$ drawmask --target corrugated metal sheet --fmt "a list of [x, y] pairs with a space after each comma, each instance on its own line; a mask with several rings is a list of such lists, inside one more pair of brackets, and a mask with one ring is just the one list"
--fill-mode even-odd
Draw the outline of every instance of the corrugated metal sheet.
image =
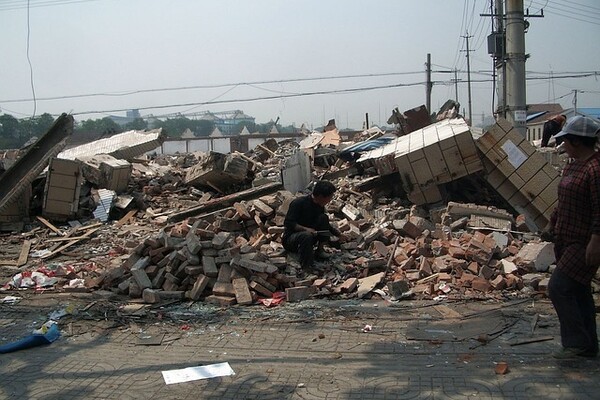
[[543, 115], [547, 114], [547, 111], [542, 111], [544, 112], [539, 112], [527, 115], [526, 120], [528, 122], [529, 122]]
[[100, 198], [99, 203], [93, 213], [94, 217], [103, 222], [107, 221], [109, 216], [110, 209], [115, 198], [116, 194], [114, 191], [105, 189], [99, 189], [98, 194]]
[[360, 153], [378, 148], [383, 146], [389, 143], [396, 138], [393, 137], [382, 137], [374, 139], [368, 140], [354, 144], [345, 148], [340, 152], [340, 156], [351, 153], [356, 152]]
[[422, 148], [434, 142], [443, 140], [462, 133], [469, 131], [469, 127], [462, 118], [446, 119], [393, 140], [389, 144], [365, 153], [356, 161], [361, 162], [373, 159], [377, 159], [389, 155], [400, 155], [407, 154]]
[[165, 137], [162, 133], [162, 129], [147, 131], [129, 131], [82, 145], [71, 148], [64, 151], [59, 154], [57, 158], [74, 160], [80, 157], [90, 157], [99, 154], [108, 154], [118, 159], [131, 160], [145, 153], [153, 150], [160, 146], [164, 141]]

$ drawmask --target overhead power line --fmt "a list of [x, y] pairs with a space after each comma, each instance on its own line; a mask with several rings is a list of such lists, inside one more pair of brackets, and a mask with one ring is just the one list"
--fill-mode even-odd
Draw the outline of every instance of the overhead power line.
[[[292, 93], [269, 96], [236, 99], [218, 100], [213, 100], [201, 102], [196, 102], [173, 104], [168, 104], [140, 107], [130, 107], [117, 109], [74, 112], [73, 115], [97, 114], [106, 114], [126, 111], [135, 108], [139, 110], [162, 109], [180, 107], [194, 107], [219, 104], [240, 103], [291, 98], [295, 98], [319, 95], [336, 94], [345, 94], [362, 92], [376, 90], [419, 86], [427, 84], [426, 82], [415, 82], [411, 83], [406, 83], [344, 89], [323, 91], [315, 91], [299, 93]], [[556, 75], [551, 79], [561, 79], [580, 78], [600, 75], [600, 70], [596, 72], [582, 75]], [[471, 79], [471, 83], [488, 83], [493, 82], [493, 79]], [[433, 81], [433, 85], [447, 85], [454, 84], [453, 80], [447, 81]], [[547, 80], [547, 77], [531, 77], [526, 80]]]
[[[252, 98], [210, 101], [163, 105], [140, 107], [135, 108], [139, 110], [160, 109], [178, 107], [200, 106], [207, 105], [233, 103], [238, 103], [277, 99], [309, 96], [331, 94], [343, 94], [357, 92], [361, 92], [373, 90], [404, 87], [417, 86], [425, 84], [425, 82], [414, 82], [416, 83], [402, 84], [396, 84], [380, 86], [366, 87], [336, 90], [307, 92], [302, 93], [286, 94], [274, 96], [256, 97]], [[132, 108], [124, 108], [122, 109], [118, 109], [95, 111], [76, 112], [72, 115], [93, 114], [100, 114], [126, 111]]]
[[[38, 98], [37, 101], [50, 100], [57, 100], [77, 98], [94, 97], [104, 96], [111, 97], [118, 97], [144, 93], [161, 92], [185, 90], [222, 88], [227, 87], [248, 85], [248, 86], [264, 84], [292, 83], [313, 81], [358, 78], [393, 76], [408, 75], [420, 75], [423, 71], [416, 71], [414, 72], [400, 72], [369, 74], [362, 74], [318, 77], [285, 79], [243, 82], [219, 84], [185, 86], [165, 88], [142, 89], [122, 92], [81, 94], [73, 95], [57, 96]], [[31, 101], [31, 99], [9, 99], [5, 100], [0, 100], [0, 103], [10, 103]]]
[[[101, 0], [58, 0], [54, 1], [48, 0], [44, 0], [38, 1], [34, 0], [30, 2], [29, 8], [48, 7], [72, 4], [100, 1]], [[28, 7], [27, 0], [23, 1], [3, 1], [0, 5], [0, 11], [6, 11], [22, 9], [28, 8]]]
[[[286, 93], [288, 92], [270, 90], [265, 88], [257, 88], [255, 85], [264, 84], [288, 83], [355, 78], [378, 77], [422, 74], [422, 71], [414, 72], [397, 72], [374, 74], [364, 74], [337, 76], [304, 78], [298, 78], [275, 80], [231, 83], [222, 84], [184, 86], [178, 87], [145, 89], [122, 92], [81, 94], [74, 95], [39, 97], [35, 100], [40, 101], [62, 100], [95, 97], [122, 97], [131, 95], [148, 93], [198, 89], [231, 88], [242, 86], [247, 86], [266, 91], [270, 91], [278, 93]], [[594, 76], [600, 76], [600, 71], [584, 71], [576, 72], [572, 71], [558, 72], [549, 72], [527, 71], [528, 80], [549, 79], [583, 78]], [[32, 101], [32, 98], [20, 98], [18, 99], [12, 99], [0, 100], [0, 104], [24, 102]], [[493, 71], [478, 70], [476, 71], [471, 71], [471, 74], [490, 77], [493, 76]], [[454, 71], [449, 69], [448, 71], [438, 70], [433, 70], [432, 73], [441, 73], [443, 74], [454, 73]], [[467, 72], [466, 70], [458, 70], [455, 72], [463, 74]], [[540, 77], [531, 75], [545, 75]], [[289, 93], [292, 94], [303, 94], [301, 93]], [[441, 66], [443, 69], [448, 67]], [[487, 82], [487, 80], [478, 82]]]
[[543, 9], [545, 14], [556, 15], [564, 18], [596, 25], [600, 25], [599, 18], [600, 20], [600, 13], [594, 8], [577, 9], [570, 5], [561, 5], [554, 1], [550, 2], [539, 0], [532, 0], [532, 5], [538, 8]]

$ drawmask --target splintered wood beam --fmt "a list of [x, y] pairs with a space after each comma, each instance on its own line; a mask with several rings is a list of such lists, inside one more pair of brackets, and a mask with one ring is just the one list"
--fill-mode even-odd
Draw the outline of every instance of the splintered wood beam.
[[88, 230], [84, 235], [79, 237], [80, 238], [71, 238], [71, 240], [67, 243], [54, 250], [47, 254], [46, 254], [41, 257], [43, 259], [47, 259], [52, 257], [61, 252], [67, 248], [77, 243], [81, 240], [85, 239], [92, 235], [95, 232], [101, 228], [96, 228], [94, 229]]
[[32, 241], [30, 240], [25, 240], [21, 249], [21, 251], [16, 266], [19, 267], [26, 264], [28, 259], [29, 253], [32, 245]]
[[117, 226], [121, 226], [129, 222], [137, 212], [139, 210], [135, 209], [134, 210], [130, 210], [127, 214], [117, 221], [116, 224]]
[[51, 223], [46, 219], [40, 216], [36, 216], [37, 219], [43, 224], [51, 230], [61, 236], [65, 236], [65, 233], [59, 229]]

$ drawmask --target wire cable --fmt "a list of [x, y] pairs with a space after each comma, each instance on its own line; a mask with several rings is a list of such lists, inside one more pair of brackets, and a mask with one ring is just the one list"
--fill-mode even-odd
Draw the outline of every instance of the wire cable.
[[[162, 105], [154, 106], [136, 107], [137, 110], [160, 109], [178, 107], [200, 106], [207, 105], [231, 103], [240, 103], [287, 98], [301, 97], [318, 95], [335, 94], [345, 94], [350, 93], [393, 88], [416, 86], [425, 84], [425, 82], [414, 82], [416, 83], [402, 84], [397, 84], [378, 86], [355, 88], [333, 90], [327, 91], [322, 91], [308, 92], [284, 95], [259, 97], [240, 99], [223, 100], [174, 104]], [[118, 109], [95, 111], [75, 112], [73, 115], [106, 113], [120, 112], [129, 110], [132, 108], [124, 108], [122, 109]]]
[[[46, 1], [34, 2], [29, 5], [29, 1], [25, 2], [28, 4], [23, 3], [19, 4], [19, 2], [10, 1], [0, 4], [0, 11], [8, 11], [29, 8], [47, 7], [64, 5], [82, 3], [97, 1], [101, 0], [59, 0], [57, 1]], [[13, 2], [15, 4], [9, 4]]]
[[33, 99], [33, 113], [31, 119], [35, 118], [37, 107], [36, 95], [35, 91], [34, 76], [33, 68], [30, 56], [30, 35], [31, 31], [30, 26], [30, 15], [29, 0], [27, 0], [28, 5], [27, 12], [27, 36], [26, 43], [27, 41], [26, 50], [26, 55], [29, 66], [30, 72], [30, 81]]
[[[103, 93], [79, 94], [75, 95], [57, 96], [39, 98], [40, 101], [70, 99], [74, 98], [97, 97], [103, 96], [112, 97], [119, 97], [145, 93], [174, 91], [185, 90], [222, 88], [224, 87], [248, 85], [286, 83], [291, 83], [313, 81], [330, 80], [356, 78], [363, 78], [408, 75], [420, 75], [423, 71], [417, 71], [413, 72], [399, 72], [372, 74], [362, 74], [335, 76], [331, 76], [274, 80], [243, 82], [221, 84], [203, 85], [184, 86], [180, 87], [159, 88], [135, 90], [123, 92]], [[31, 101], [31, 99], [24, 99], [14, 99], [0, 100], [0, 103], [5, 103], [24, 102]]]

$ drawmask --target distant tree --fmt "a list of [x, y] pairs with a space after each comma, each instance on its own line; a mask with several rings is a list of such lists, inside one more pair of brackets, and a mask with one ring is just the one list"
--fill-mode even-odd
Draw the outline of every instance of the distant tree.
[[248, 122], [242, 121], [237, 124], [235, 130], [236, 133], [240, 133], [242, 131], [245, 126], [249, 132], [253, 133], [257, 131], [257, 124], [252, 122]]
[[144, 119], [140, 118], [136, 118], [131, 122], [126, 124], [123, 128], [125, 131], [132, 130], [144, 130], [148, 128], [147, 122]]
[[284, 126], [282, 126], [278, 124], [277, 127], [278, 132], [287, 134], [294, 133], [297, 131], [296, 127], [292, 125]]
[[35, 126], [35, 120], [31, 119], [24, 119], [19, 122], [19, 141], [20, 145], [24, 144], [27, 141], [32, 137], [36, 135], [34, 134]]
[[215, 127], [214, 121], [204, 120], [201, 119], [199, 120], [192, 121], [196, 124], [193, 130], [195, 134], [195, 136], [202, 137], [208, 136], [211, 134]]
[[49, 113], [45, 113], [37, 117], [31, 118], [26, 118], [19, 120], [12, 116], [5, 114], [0, 116], [0, 148], [19, 148], [26, 142], [33, 137], [41, 137], [48, 131], [54, 122], [54, 118]]
[[19, 120], [12, 116], [13, 115], [4, 114], [0, 116], [0, 137], [5, 138], [19, 138]]
[[270, 123], [260, 123], [255, 125], [257, 132], [265, 134], [270, 132], [272, 126], [272, 122]]
[[99, 136], [109, 136], [124, 131], [121, 127], [109, 117], [106, 117], [99, 120], [93, 120], [91, 119], [82, 121], [76, 129], [76, 134], [78, 131], [81, 132], [89, 133], [91, 132]]
[[186, 129], [190, 127], [190, 120], [184, 117], [178, 118], [169, 118], [165, 121], [159, 120], [155, 123], [157, 128], [162, 128], [166, 135], [170, 137], [180, 137]]
[[36, 118], [36, 122], [33, 133], [34, 135], [39, 137], [47, 133], [52, 126], [55, 120], [55, 119], [51, 114], [45, 113]]
[[11, 115], [5, 114], [0, 115], [0, 149], [14, 149], [20, 147], [19, 139], [20, 133], [20, 129], [19, 122], [16, 118]]
[[164, 132], [170, 137], [181, 137], [181, 136], [185, 130], [190, 129], [197, 136], [208, 136], [214, 129], [214, 124], [212, 121], [204, 120], [191, 120], [185, 117], [179, 117], [175, 118], [169, 118], [164, 121], [158, 120], [155, 124], [157, 128], [163, 128]]

